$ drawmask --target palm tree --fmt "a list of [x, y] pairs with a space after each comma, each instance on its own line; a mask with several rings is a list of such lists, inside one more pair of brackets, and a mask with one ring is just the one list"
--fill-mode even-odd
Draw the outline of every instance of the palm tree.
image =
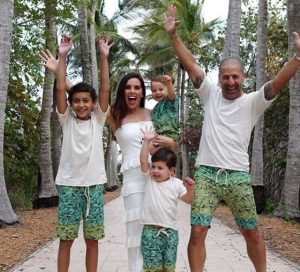
[[[300, 107], [300, 102], [299, 98], [300, 92], [300, 71], [298, 70], [295, 76], [291, 79], [289, 84], [290, 96], [289, 125], [289, 136], [287, 160], [286, 170], [283, 193], [281, 199], [281, 214], [293, 218], [300, 218], [299, 196], [300, 188], [299, 177], [300, 179]], [[287, 6], [288, 18], [289, 34], [300, 29], [300, 4], [298, 0], [287, 0]], [[290, 58], [294, 52], [292, 40], [290, 36], [289, 41], [289, 52]]]
[[[91, 18], [88, 30], [90, 38], [90, 45], [91, 65], [91, 69], [92, 85], [97, 92], [99, 88], [98, 79], [97, 59], [96, 48], [96, 20], [95, 20], [98, 7], [99, 3], [99, 0], [92, 0], [91, 3], [90, 16]], [[102, 10], [104, 6], [104, 1], [100, 1], [100, 9], [102, 5]]]
[[87, 13], [86, 0], [79, 0], [77, 8], [78, 12], [78, 26], [80, 43], [81, 61], [82, 67], [83, 81], [86, 83], [91, 84], [92, 82], [91, 66], [90, 57], [90, 44], [88, 32], [88, 17]]
[[242, 12], [241, 11], [241, 0], [230, 0], [229, 5], [229, 11], [227, 19], [227, 25], [225, 42], [223, 51], [222, 58], [225, 58], [233, 55], [238, 56], [240, 55], [240, 34], [241, 16]]
[[4, 174], [3, 157], [3, 148], [4, 126], [4, 121], [7, 93], [9, 74], [10, 57], [11, 49], [11, 45], [12, 23], [14, 10], [13, 1], [11, 0], [2, 1], [1, 5], [0, 14], [0, 26], [1, 24], [0, 33], [0, 73], [1, 77], [0, 84], [0, 146], [0, 209], [0, 221], [10, 224], [17, 223], [18, 219], [12, 208], [7, 192], [6, 187]]
[[[41, 178], [41, 182], [38, 195], [39, 201], [43, 199], [44, 203], [47, 198], [51, 203], [53, 197], [56, 198], [58, 194], [55, 185], [54, 181], [52, 164], [51, 145], [51, 128], [50, 124], [53, 99], [53, 89], [54, 75], [50, 72], [46, 70], [45, 74], [45, 78], [43, 95], [42, 99], [41, 118], [41, 128], [39, 158], [39, 163]], [[48, 48], [52, 51], [56, 44], [56, 39], [55, 10], [55, 1], [45, 1], [45, 21], [46, 43], [46, 48]], [[57, 202], [55, 200], [54, 204]]]
[[[262, 115], [257, 123], [255, 127], [253, 141], [252, 150], [251, 171], [252, 183], [254, 187], [254, 193], [256, 200], [257, 211], [262, 212], [265, 203], [264, 202], [265, 198], [264, 194], [263, 179], [263, 137], [264, 119], [264, 115]], [[267, 0], [260, 0], [259, 3], [258, 15], [257, 34], [257, 41], [256, 64], [256, 90], [258, 91], [261, 87], [266, 81], [266, 68], [265, 70], [266, 54], [267, 20]]]

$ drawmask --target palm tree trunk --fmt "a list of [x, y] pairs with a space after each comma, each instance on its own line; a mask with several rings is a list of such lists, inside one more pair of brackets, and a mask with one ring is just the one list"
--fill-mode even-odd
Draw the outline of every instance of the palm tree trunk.
[[[265, 204], [265, 193], [263, 179], [263, 170], [264, 166], [263, 159], [263, 139], [264, 119], [264, 115], [262, 115], [257, 123], [255, 127], [254, 134], [252, 149], [251, 172], [252, 181], [254, 194], [258, 213], [260, 213], [263, 211]], [[268, 14], [267, 15], [268, 8], [267, 10], [268, 5], [267, 0], [260, 0], [259, 2], [257, 32], [257, 41], [256, 64], [256, 90], [258, 91], [263, 85], [266, 81], [266, 72], [265, 68], [266, 54], [267, 26]]]
[[[282, 215], [292, 218], [300, 218], [300, 207], [299, 203], [300, 185], [300, 117], [300, 70], [298, 70], [294, 77], [290, 81], [289, 85], [290, 95], [289, 126], [289, 136], [287, 160], [286, 171], [283, 192], [280, 209]], [[288, 0], [287, 3], [289, 34], [300, 29], [300, 4], [299, 0]], [[289, 40], [289, 54], [291, 58], [294, 52], [292, 37], [290, 35]]]
[[91, 53], [91, 69], [92, 81], [92, 85], [98, 93], [99, 86], [98, 81], [97, 56], [96, 53], [96, 40], [95, 36], [96, 32], [95, 25], [95, 16], [98, 2], [97, 0], [93, 0], [92, 2], [91, 15], [93, 20], [92, 21], [89, 26], [89, 30], [91, 45], [90, 43]]
[[[178, 105], [176, 105], [178, 109], [180, 109], [180, 98], [179, 100], [180, 94], [181, 78], [181, 74], [185, 72], [183, 69], [181, 69], [180, 63], [178, 63], [177, 74], [177, 83], [175, 91], [178, 98]], [[177, 177], [179, 177], [181, 172], [181, 157], [178, 151], [177, 154], [177, 158], [176, 173]], [[178, 111], [177, 121], [178, 125], [180, 121], [179, 114], [179, 110]]]
[[[51, 112], [53, 100], [53, 89], [54, 75], [46, 69], [45, 76], [44, 90], [43, 92], [41, 114], [41, 136], [39, 155], [39, 163], [41, 178], [41, 182], [39, 190], [39, 199], [50, 199], [53, 197], [57, 197], [58, 193], [54, 183], [52, 163], [51, 144], [51, 127], [50, 129]], [[55, 6], [54, 2], [45, 1], [45, 13], [46, 35], [46, 48], [52, 49], [55, 45], [56, 37], [56, 30], [54, 14]]]
[[17, 223], [18, 219], [15, 213], [12, 208], [7, 192], [4, 173], [3, 156], [4, 123], [5, 119], [5, 112], [7, 97], [7, 92], [9, 77], [10, 55], [11, 49], [12, 24], [14, 9], [13, 0], [8, 0], [6, 1], [2, 1], [0, 12], [0, 74], [1, 78], [0, 83], [0, 221], [10, 224]]
[[90, 59], [89, 40], [87, 28], [87, 19], [86, 0], [79, 0], [78, 3], [78, 19], [79, 31], [80, 41], [81, 57], [82, 65], [83, 81], [86, 83], [91, 84], [92, 82]]
[[53, 174], [54, 180], [56, 177], [60, 161], [61, 154], [62, 134], [62, 130], [61, 126], [59, 122], [58, 116], [56, 112], [56, 81], [54, 81], [53, 94], [53, 102], [51, 116], [51, 120], [52, 150], [53, 150], [52, 155]]
[[[180, 119], [182, 126], [183, 130], [185, 127], [185, 125], [187, 120], [186, 115], [187, 107], [186, 102], [187, 104], [187, 98], [185, 94], [185, 77], [186, 73], [184, 72], [182, 72], [181, 85], [181, 96], [180, 115]], [[185, 142], [184, 141], [181, 145], [181, 149], [182, 169], [182, 177], [188, 176], [189, 175], [189, 171], [188, 154], [187, 147]]]
[[232, 1], [229, 1], [229, 5], [227, 18], [226, 27], [226, 32], [224, 46], [222, 54], [222, 59], [226, 58], [230, 56], [230, 45], [231, 31], [232, 23], [231, 25], [232, 13]]
[[227, 26], [225, 43], [223, 51], [222, 58], [226, 58], [230, 56], [239, 56], [240, 44], [240, 34], [241, 16], [242, 12], [241, 11], [241, 0], [230, 0], [229, 7], [229, 11], [227, 21]]
[[112, 179], [111, 174], [111, 166], [112, 168], [111, 161], [111, 149], [112, 137], [112, 133], [110, 128], [107, 128], [106, 133], [106, 140], [107, 138], [106, 144], [107, 142], [106, 148], [106, 152], [105, 156], [106, 160], [105, 161], [106, 167], [107, 181], [107, 185], [104, 187], [108, 187], [107, 188], [111, 186], [111, 184], [110, 184]]

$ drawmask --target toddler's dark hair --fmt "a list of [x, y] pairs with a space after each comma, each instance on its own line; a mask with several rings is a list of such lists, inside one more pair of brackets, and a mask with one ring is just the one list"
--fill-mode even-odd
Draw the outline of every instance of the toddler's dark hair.
[[68, 101], [71, 106], [72, 102], [72, 101], [74, 93], [87, 92], [91, 94], [92, 100], [94, 102], [96, 102], [97, 98], [97, 94], [94, 88], [89, 84], [82, 82], [76, 84], [69, 90], [68, 95]]
[[177, 159], [176, 153], [169, 148], [165, 147], [161, 147], [163, 148], [159, 148], [152, 156], [151, 160], [152, 162], [156, 162], [160, 161], [165, 162], [168, 168], [176, 167]]

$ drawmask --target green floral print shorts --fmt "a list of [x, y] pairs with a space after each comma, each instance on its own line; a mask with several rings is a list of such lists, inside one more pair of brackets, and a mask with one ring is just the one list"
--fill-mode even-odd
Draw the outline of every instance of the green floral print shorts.
[[168, 272], [174, 272], [175, 268], [177, 255], [178, 237], [178, 231], [173, 229], [150, 225], [144, 225], [142, 233], [142, 239], [141, 246], [144, 262], [144, 271], [149, 272], [161, 271]]
[[210, 226], [213, 214], [222, 199], [230, 209], [235, 219], [236, 224], [241, 228], [246, 229], [254, 229], [257, 225], [257, 221], [256, 208], [251, 183], [251, 178], [249, 173], [245, 171], [239, 171], [206, 166], [200, 166], [195, 173], [195, 195], [191, 210], [191, 225]]
[[63, 186], [58, 186], [59, 196], [58, 218], [57, 237], [63, 240], [73, 240], [78, 237], [78, 233], [81, 217], [83, 220], [83, 231], [85, 239], [98, 240], [104, 238], [104, 222], [103, 185], [95, 185], [87, 187]]

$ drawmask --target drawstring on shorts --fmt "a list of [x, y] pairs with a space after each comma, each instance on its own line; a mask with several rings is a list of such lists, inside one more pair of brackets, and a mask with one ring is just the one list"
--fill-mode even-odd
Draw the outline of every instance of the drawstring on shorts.
[[223, 174], [224, 172], [225, 174], [225, 180], [224, 185], [228, 185], [229, 184], [228, 179], [228, 173], [226, 169], [221, 168], [217, 171], [216, 176], [215, 182], [218, 183], [218, 176]]
[[161, 233], [164, 234], [169, 238], [169, 234], [167, 232], [167, 228], [160, 228], [157, 234], [157, 236], [158, 238]]
[[90, 197], [89, 191], [89, 187], [86, 187], [84, 191], [84, 194], [87, 200], [87, 205], [86, 214], [86, 218], [88, 218], [90, 209], [91, 202]]

